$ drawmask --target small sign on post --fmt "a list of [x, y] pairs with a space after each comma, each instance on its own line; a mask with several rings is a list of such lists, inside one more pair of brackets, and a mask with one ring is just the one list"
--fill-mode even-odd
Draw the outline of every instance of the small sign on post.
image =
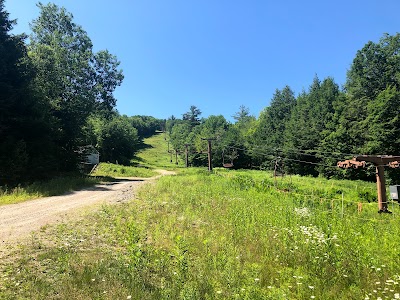
[[389, 186], [389, 188], [390, 196], [392, 200], [396, 200], [399, 201], [400, 187], [400, 185], [395, 185], [393, 186]]

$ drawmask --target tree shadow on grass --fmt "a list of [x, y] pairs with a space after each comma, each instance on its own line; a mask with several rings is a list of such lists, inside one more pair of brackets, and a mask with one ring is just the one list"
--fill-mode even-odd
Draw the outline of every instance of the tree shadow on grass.
[[144, 143], [143, 141], [140, 141], [138, 145], [137, 144], [137, 149], [138, 151], [147, 149], [154, 148], [152, 145]]

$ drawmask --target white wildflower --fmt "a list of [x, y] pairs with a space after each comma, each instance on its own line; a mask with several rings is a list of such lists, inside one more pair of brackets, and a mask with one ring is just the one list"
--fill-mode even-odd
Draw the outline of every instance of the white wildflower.
[[306, 207], [302, 207], [304, 208], [295, 208], [295, 213], [301, 217], [309, 217], [311, 214], [310, 210]]

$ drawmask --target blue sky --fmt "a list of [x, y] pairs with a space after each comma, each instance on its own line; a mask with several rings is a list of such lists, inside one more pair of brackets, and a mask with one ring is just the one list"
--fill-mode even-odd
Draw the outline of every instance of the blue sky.
[[[287, 0], [274, 1], [264, 0], [114, 0], [53, 0], [56, 5], [63, 6], [74, 15], [74, 21], [86, 30], [94, 45], [94, 51], [107, 49], [119, 58], [125, 77], [123, 84], [116, 90], [117, 108], [122, 115], [149, 115], [159, 118], [167, 118], [172, 115], [180, 118], [193, 104], [201, 109], [203, 117], [222, 114], [230, 121], [241, 105], [248, 107], [253, 115], [258, 116], [261, 110], [268, 105], [276, 89], [289, 85], [296, 94], [309, 87], [316, 73], [320, 79], [331, 75], [340, 86], [345, 83], [347, 72], [357, 52], [370, 40], [377, 42], [384, 33], [394, 34], [400, 31], [400, 0], [309, 1]], [[30, 32], [29, 23], [38, 16], [39, 11], [34, 0], [5, 0], [5, 7], [11, 18], [19, 21], [13, 32]]]

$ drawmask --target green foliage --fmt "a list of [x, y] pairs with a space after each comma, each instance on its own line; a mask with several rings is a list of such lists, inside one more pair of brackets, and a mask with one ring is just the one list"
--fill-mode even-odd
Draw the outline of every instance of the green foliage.
[[284, 134], [286, 125], [291, 115], [292, 110], [296, 103], [293, 91], [287, 85], [281, 91], [277, 89], [272, 98], [269, 106], [265, 110], [261, 112], [254, 134], [254, 144], [260, 146], [265, 146], [272, 149], [276, 148], [280, 148], [285, 141]]
[[16, 21], [8, 20], [8, 14], [4, 9], [4, 1], [0, 1], [0, 91], [0, 185], [16, 183], [42, 177], [54, 167], [54, 159], [53, 142], [50, 134], [53, 119], [49, 116], [49, 106], [37, 96], [33, 87], [34, 70], [27, 54], [27, 50], [24, 43], [25, 35], [13, 35], [9, 33]]
[[193, 105], [190, 108], [190, 110], [184, 114], [183, 115], [182, 120], [187, 121], [193, 127], [201, 123], [199, 117], [201, 114], [201, 113], [200, 109]]
[[154, 135], [157, 130], [162, 130], [165, 124], [165, 120], [156, 119], [156, 118], [149, 116], [140, 116], [138, 115], [136, 116], [129, 117], [129, 120], [133, 127], [137, 129], [139, 137], [142, 138], [150, 137], [150, 136]]
[[400, 47], [400, 34], [398, 33], [392, 36], [385, 33], [378, 43], [368, 42], [362, 49], [358, 51], [350, 69], [348, 73], [348, 78], [346, 88], [349, 93], [353, 98], [360, 99], [364, 99], [364, 103], [377, 97], [380, 92], [384, 90], [389, 86], [394, 86], [397, 90], [400, 86], [400, 78], [399, 74], [400, 66], [400, 60], [398, 54]]
[[119, 61], [107, 51], [101, 51], [95, 54], [92, 51], [92, 43], [89, 37], [82, 27], [73, 22], [73, 16], [63, 8], [51, 3], [46, 5], [39, 3], [40, 14], [38, 18], [32, 22], [29, 49], [29, 55], [37, 71], [35, 79], [35, 84], [41, 97], [51, 106], [51, 112], [56, 121], [54, 125], [54, 136], [58, 146], [59, 158], [62, 158], [62, 169], [74, 169], [76, 165], [76, 147], [83, 144], [83, 128], [89, 115], [95, 111], [100, 112], [107, 117], [116, 103], [112, 94], [115, 88], [120, 85], [123, 79], [122, 71], [118, 69]]
[[[286, 139], [284, 147], [287, 152], [289, 157], [294, 159], [316, 163], [322, 160], [311, 150], [319, 150], [325, 137], [329, 135], [332, 129], [332, 125], [334, 113], [334, 103], [339, 99], [340, 93], [338, 86], [331, 78], [327, 78], [321, 83], [317, 77], [316, 77], [309, 89], [308, 93], [304, 92], [299, 97], [287, 125], [285, 132]], [[306, 174], [317, 175], [318, 171], [314, 165], [299, 164], [294, 162], [290, 164], [290, 169], [294, 172], [300, 174]], [[306, 154], [302, 154], [303, 150]], [[312, 155], [307, 155], [307, 152]]]
[[100, 154], [101, 160], [104, 161], [117, 162], [123, 164], [129, 164], [130, 160], [133, 156], [137, 148], [138, 138], [137, 130], [133, 127], [131, 125], [129, 121], [126, 117], [114, 117], [114, 118], [104, 123], [99, 122], [96, 124], [101, 124], [101, 129], [95, 129], [99, 131], [97, 138], [97, 143]]
[[377, 97], [369, 102], [367, 108], [368, 116], [363, 124], [365, 129], [368, 133], [363, 153], [379, 154], [382, 153], [394, 155], [397, 155], [400, 148], [400, 121], [398, 108], [400, 107], [400, 94], [395, 87], [388, 87], [377, 95]]

